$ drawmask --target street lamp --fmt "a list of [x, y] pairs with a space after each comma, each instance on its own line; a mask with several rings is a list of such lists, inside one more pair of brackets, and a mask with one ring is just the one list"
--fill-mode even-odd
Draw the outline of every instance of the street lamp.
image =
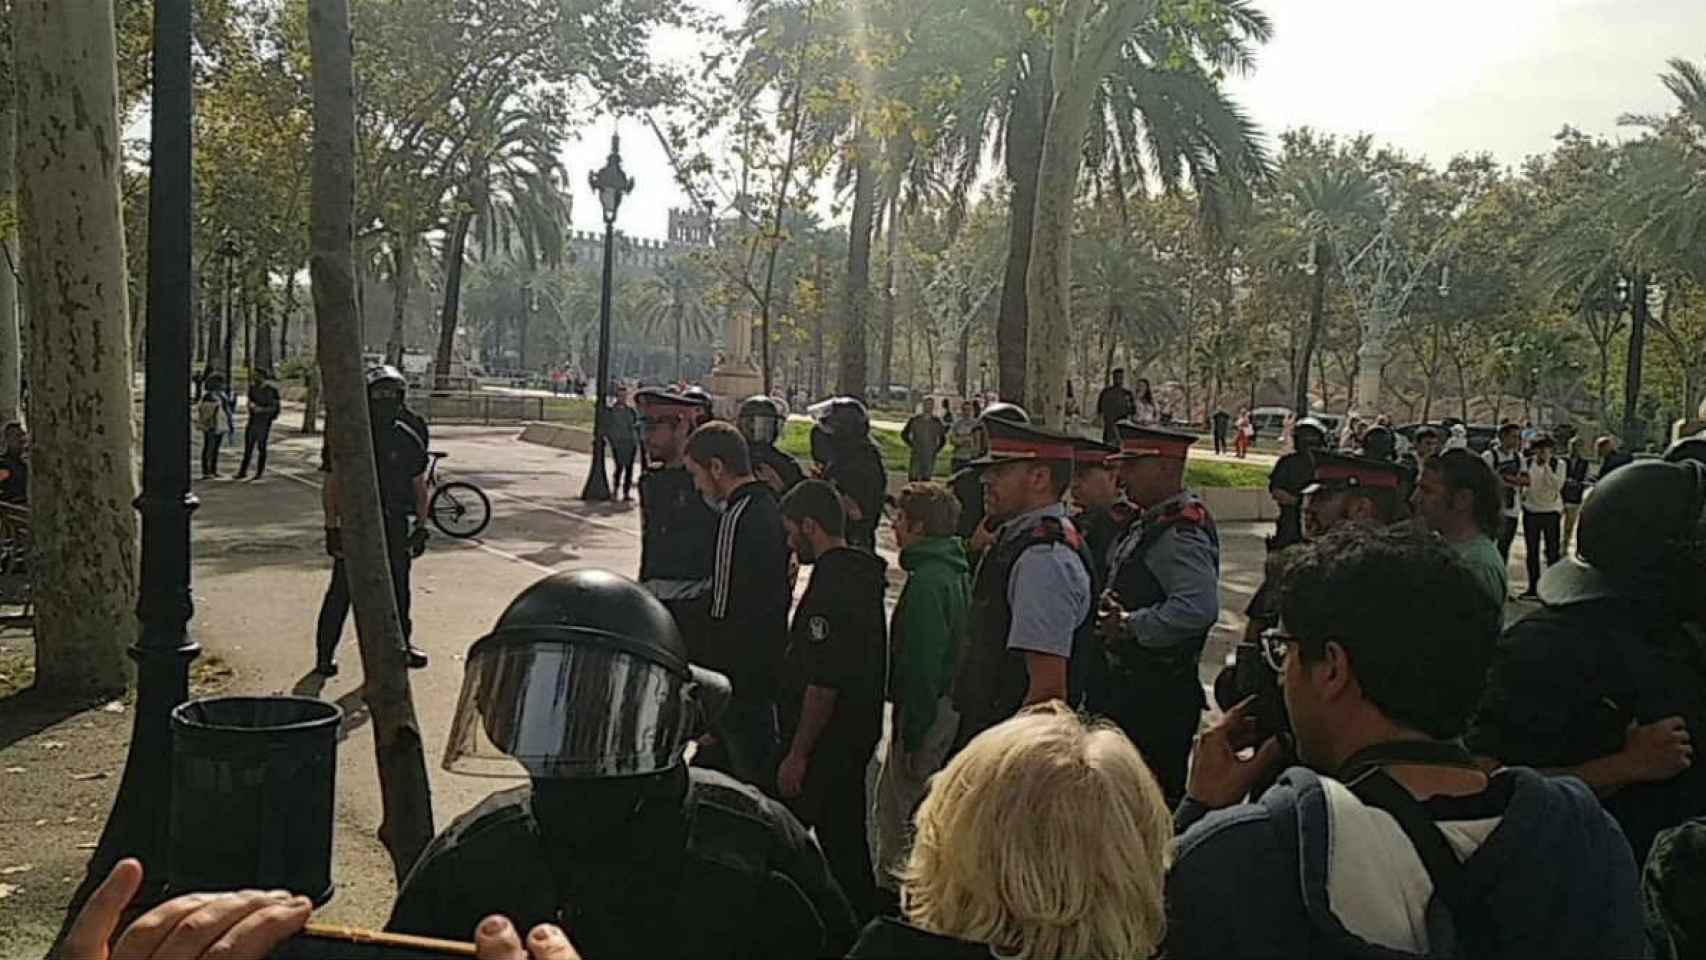
[[234, 381], [232, 377], [232, 363], [234, 338], [233, 315], [233, 299], [234, 271], [236, 263], [241, 254], [241, 248], [228, 231], [223, 237], [216, 252], [225, 262], [223, 304], [223, 372], [227, 390], [234, 390]]
[[201, 651], [186, 629], [193, 612], [190, 584], [190, 517], [198, 503], [189, 490], [189, 369], [192, 357], [191, 307], [191, 0], [160, 0], [155, 4], [149, 207], [143, 472], [143, 489], [135, 504], [142, 519], [140, 583], [137, 611], [142, 629], [129, 651], [137, 663], [134, 727], [121, 783], [98, 845], [66, 916], [73, 916], [120, 857], [137, 857], [148, 867], [141, 902], [157, 900], [166, 880], [165, 857], [172, 794], [170, 713], [188, 697], [188, 665]]
[[602, 207], [605, 226], [595, 413], [593, 462], [580, 499], [587, 501], [609, 501], [611, 497], [605, 459], [605, 429], [611, 343], [611, 324], [614, 251], [614, 223], [623, 197], [633, 189], [635, 181], [623, 171], [619, 154], [619, 135], [613, 133], [611, 151], [604, 167], [588, 177]]

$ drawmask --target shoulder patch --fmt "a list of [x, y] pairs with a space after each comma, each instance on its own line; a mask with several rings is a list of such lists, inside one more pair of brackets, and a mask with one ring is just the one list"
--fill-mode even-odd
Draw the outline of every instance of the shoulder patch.
[[1072, 524], [1056, 517], [1042, 517], [1032, 532], [1033, 543], [1064, 543], [1076, 551], [1082, 544], [1082, 536]]
[[1193, 499], [1171, 505], [1158, 519], [1162, 525], [1179, 525], [1200, 526], [1208, 522], [1210, 517], [1206, 506], [1202, 501]]
[[808, 635], [811, 641], [815, 643], [822, 643], [829, 637], [829, 624], [827, 618], [820, 615], [810, 617], [807, 625]]

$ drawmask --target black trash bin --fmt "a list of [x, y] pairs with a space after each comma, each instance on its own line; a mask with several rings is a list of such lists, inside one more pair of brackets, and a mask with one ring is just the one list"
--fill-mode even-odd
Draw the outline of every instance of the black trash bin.
[[324, 904], [334, 890], [330, 874], [337, 736], [342, 712], [336, 705], [312, 698], [272, 696], [210, 698], [187, 702], [173, 711], [173, 790], [169, 829], [168, 886], [173, 893], [201, 890], [286, 889]]

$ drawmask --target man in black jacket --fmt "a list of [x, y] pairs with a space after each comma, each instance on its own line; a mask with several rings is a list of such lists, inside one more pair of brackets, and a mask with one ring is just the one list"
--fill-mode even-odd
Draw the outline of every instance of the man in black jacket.
[[708, 628], [701, 639], [687, 638], [693, 662], [728, 675], [733, 685], [733, 699], [726, 713], [720, 741], [707, 752], [706, 765], [724, 769], [765, 790], [773, 784], [778, 745], [776, 696], [791, 597], [788, 584], [788, 544], [777, 499], [769, 486], [754, 476], [747, 443], [733, 425], [715, 421], [700, 427], [688, 441], [685, 462], [701, 495], [723, 506], [714, 549]]
[[886, 472], [880, 452], [871, 439], [868, 413], [863, 403], [852, 397], [837, 397], [814, 406], [813, 451], [823, 451], [828, 461], [819, 460], [823, 468], [822, 478], [834, 484], [848, 513], [847, 539], [850, 545], [874, 551], [876, 530], [887, 491]]
[[881, 734], [887, 643], [884, 602], [886, 561], [873, 553], [848, 548], [845, 538], [845, 517], [837, 492], [824, 481], [806, 481], [790, 492], [781, 505], [789, 541], [801, 563], [813, 565], [812, 578], [794, 614], [784, 664], [780, 709], [786, 754], [778, 773], [779, 792], [805, 824], [814, 827], [832, 870], [862, 922], [879, 912], [873, 870], [867, 842], [865, 772]]

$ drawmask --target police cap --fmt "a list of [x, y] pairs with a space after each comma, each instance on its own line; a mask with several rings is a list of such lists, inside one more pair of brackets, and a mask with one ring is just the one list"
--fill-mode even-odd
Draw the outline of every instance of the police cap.
[[1119, 453], [1119, 448], [1090, 438], [1080, 438], [1076, 441], [1073, 458], [1076, 469], [1107, 469], [1113, 467], [1110, 458]]
[[1110, 458], [1115, 461], [1123, 461], [1156, 458], [1172, 459], [1182, 461], [1187, 458], [1189, 448], [1198, 438], [1194, 434], [1135, 424], [1127, 421], [1117, 423], [1121, 449]]
[[692, 424], [703, 414], [703, 407], [697, 398], [662, 388], [644, 388], [635, 393], [633, 399], [642, 416], [648, 420], [672, 419], [685, 420]]
[[1403, 467], [1393, 461], [1334, 453], [1317, 453], [1315, 457], [1312, 483], [1303, 490], [1305, 494], [1331, 493], [1352, 490], [1385, 490], [1396, 491], [1400, 488], [1405, 471]]
[[1018, 461], [1073, 461], [1079, 439], [1076, 435], [1049, 429], [1036, 425], [997, 418], [986, 418], [981, 422], [987, 437], [987, 449], [977, 458], [971, 461], [972, 466], [991, 466]]

